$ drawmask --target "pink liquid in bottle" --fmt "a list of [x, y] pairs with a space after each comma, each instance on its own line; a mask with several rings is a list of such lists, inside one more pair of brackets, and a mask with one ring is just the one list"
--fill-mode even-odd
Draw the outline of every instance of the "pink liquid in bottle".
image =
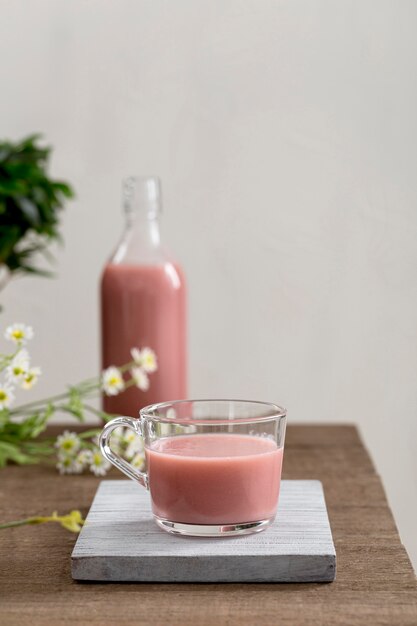
[[137, 417], [140, 408], [152, 403], [185, 398], [187, 393], [186, 332], [186, 291], [184, 275], [179, 265], [171, 260], [162, 245], [159, 228], [159, 216], [161, 208], [161, 196], [159, 180], [155, 178], [128, 178], [124, 183], [124, 203], [127, 219], [126, 229], [116, 250], [103, 272], [101, 286], [102, 367], [121, 366], [132, 360], [131, 349], [149, 347], [156, 353], [158, 370], [149, 374], [149, 390], [142, 390], [134, 386], [115, 396], [103, 396], [103, 409], [110, 413]]
[[146, 449], [146, 455], [153, 512], [156, 516], [173, 522], [195, 524], [236, 524], [270, 519], [275, 515], [278, 503], [283, 455], [283, 449], [278, 447], [274, 440], [255, 436], [231, 434], [202, 434], [198, 435], [184, 435], [159, 439]]
[[102, 279], [102, 342], [103, 366], [121, 365], [131, 360], [130, 347], [151, 347], [157, 355], [158, 371], [149, 375], [150, 385], [148, 391], [142, 391], [133, 386], [118, 396], [105, 398], [104, 407], [106, 411], [123, 415], [137, 416], [139, 409], [151, 403], [185, 398], [187, 393], [186, 374], [186, 297], [183, 273], [179, 266], [168, 262], [160, 265], [140, 265], [110, 264], [106, 266]]

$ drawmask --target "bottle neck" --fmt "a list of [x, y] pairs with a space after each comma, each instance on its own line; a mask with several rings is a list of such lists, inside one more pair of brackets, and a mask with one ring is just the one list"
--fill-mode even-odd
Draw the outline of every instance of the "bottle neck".
[[131, 177], [126, 179], [123, 184], [123, 202], [126, 218], [126, 227], [121, 241], [112, 261], [116, 263], [153, 263], [158, 262], [164, 257], [161, 248], [161, 241], [159, 219], [162, 204], [161, 197], [160, 180], [155, 177]]
[[156, 217], [150, 218], [145, 215], [138, 214], [129, 218], [121, 240], [112, 258], [112, 263], [121, 264], [154, 264], [159, 263], [164, 260], [164, 253], [162, 249], [159, 222]]
[[160, 226], [158, 216], [154, 214], [146, 214], [143, 210], [138, 210], [127, 215], [125, 233], [127, 238], [137, 245], [144, 245], [150, 248], [159, 248], [161, 244]]

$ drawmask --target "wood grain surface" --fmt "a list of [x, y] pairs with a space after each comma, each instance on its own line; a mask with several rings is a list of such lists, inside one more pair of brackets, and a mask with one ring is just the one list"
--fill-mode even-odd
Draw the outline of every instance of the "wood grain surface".
[[[353, 426], [296, 426], [288, 426], [284, 466], [284, 478], [322, 480], [337, 554], [337, 579], [334, 583], [280, 584], [228, 584], [80, 583], [71, 579], [70, 555], [77, 537], [55, 525], [31, 526], [0, 531], [0, 626], [52, 626], [69, 624], [110, 625], [147, 624], [180, 626], [286, 624], [293, 626], [302, 625], [417, 625], [417, 583], [408, 557], [402, 545], [379, 478]], [[56, 509], [61, 513], [77, 507], [86, 515], [99, 482], [94, 476], [59, 477], [53, 468], [46, 467], [9, 467], [0, 471], [0, 520], [6, 521], [38, 514], [48, 514]], [[109, 478], [118, 478], [116, 470]]]

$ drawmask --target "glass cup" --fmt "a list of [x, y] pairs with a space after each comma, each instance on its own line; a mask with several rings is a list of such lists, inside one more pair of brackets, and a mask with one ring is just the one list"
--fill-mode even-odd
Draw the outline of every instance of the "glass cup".
[[[149, 405], [140, 411], [140, 418], [118, 417], [106, 424], [100, 436], [100, 447], [104, 456], [121, 471], [150, 491], [153, 515], [158, 525], [170, 533], [195, 536], [213, 537], [246, 534], [262, 531], [274, 520], [278, 506], [286, 422], [286, 410], [271, 403], [235, 400], [186, 400]], [[110, 446], [111, 431], [121, 426], [129, 428], [144, 439], [146, 471], [139, 471], [113, 451]]]

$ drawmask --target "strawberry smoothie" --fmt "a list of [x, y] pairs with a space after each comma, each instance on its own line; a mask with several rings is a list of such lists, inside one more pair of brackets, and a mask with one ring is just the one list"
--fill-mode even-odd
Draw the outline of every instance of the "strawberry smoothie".
[[270, 519], [275, 515], [278, 502], [283, 455], [283, 449], [277, 447], [275, 440], [256, 436], [220, 433], [210, 434], [183, 435], [159, 439], [146, 448], [146, 455], [153, 512], [158, 517], [179, 523], [208, 525], [245, 523]]
[[113, 365], [119, 366], [131, 360], [130, 349], [134, 347], [142, 348], [146, 346], [155, 351], [159, 370], [149, 376], [150, 386], [146, 392], [134, 387], [117, 396], [103, 398], [104, 410], [111, 413], [136, 417], [140, 408], [152, 403], [184, 398], [187, 394], [186, 382], [186, 296], [184, 276], [179, 266], [167, 261], [154, 265], [119, 263], [109, 263], [104, 270], [101, 287], [102, 319], [102, 362], [103, 368]]

